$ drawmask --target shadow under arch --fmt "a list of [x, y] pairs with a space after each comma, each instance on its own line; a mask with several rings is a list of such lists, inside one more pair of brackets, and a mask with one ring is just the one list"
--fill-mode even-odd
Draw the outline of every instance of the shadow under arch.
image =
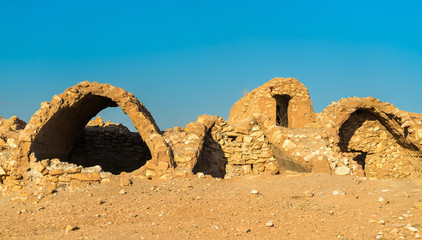
[[16, 171], [21, 173], [29, 166], [31, 152], [35, 155], [36, 160], [58, 158], [65, 162], [78, 136], [82, 132], [89, 120], [99, 113], [102, 110], [109, 107], [120, 107], [124, 113], [128, 115], [138, 132], [150, 151], [151, 155], [151, 159], [147, 164], [158, 166], [159, 163], [169, 168], [173, 166], [173, 161], [171, 150], [160, 133], [159, 129], [150, 113], [145, 107], [134, 95], [120, 88], [115, 87], [109, 84], [101, 84], [97, 82], [91, 82], [86, 81], [78, 84], [66, 90], [61, 94], [54, 96], [51, 102], [45, 102], [41, 104], [41, 108], [35, 113], [21, 135], [16, 153], [17, 162]]
[[58, 158], [64, 161], [73, 147], [75, 141], [90, 120], [102, 110], [108, 107], [117, 107], [117, 104], [109, 98], [95, 95], [88, 94], [71, 106], [62, 108], [57, 111], [45, 124], [35, 136], [30, 149], [35, 155], [36, 159]]

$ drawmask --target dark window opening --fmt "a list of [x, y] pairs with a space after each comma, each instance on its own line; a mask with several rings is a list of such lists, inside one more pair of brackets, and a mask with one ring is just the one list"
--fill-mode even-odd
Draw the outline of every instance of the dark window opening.
[[288, 117], [288, 110], [289, 106], [290, 96], [286, 95], [276, 95], [274, 97], [276, 101], [276, 125], [279, 126], [283, 127], [287, 127], [289, 126]]

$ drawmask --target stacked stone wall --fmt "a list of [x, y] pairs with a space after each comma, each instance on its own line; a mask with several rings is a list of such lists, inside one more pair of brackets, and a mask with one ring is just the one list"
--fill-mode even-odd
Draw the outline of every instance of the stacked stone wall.
[[140, 168], [145, 164], [147, 160], [151, 159], [151, 154], [148, 147], [137, 132], [131, 132], [125, 126], [111, 124], [104, 127], [96, 126], [90, 126], [86, 127], [81, 135], [76, 141], [67, 161], [73, 163], [87, 167], [98, 165], [100, 165], [104, 171], [110, 172], [114, 174], [118, 174], [122, 172], [131, 172]]
[[278, 172], [278, 166], [271, 148], [271, 146], [257, 122], [251, 118], [246, 119], [237, 124], [230, 125], [221, 118], [214, 125], [209, 134], [207, 134], [204, 148], [199, 162], [210, 165], [221, 166], [220, 162], [227, 163], [225, 167], [225, 177], [228, 178], [248, 174], [258, 175], [266, 172], [274, 173]]
[[274, 157], [270, 144], [266, 138], [264, 133], [256, 121], [250, 118], [233, 125], [228, 124], [223, 118], [214, 117], [203, 115], [195, 122], [189, 124], [184, 128], [177, 127], [164, 133], [164, 137], [173, 150], [176, 167], [176, 173], [191, 172], [195, 174], [200, 172], [214, 177], [227, 178], [243, 175], [258, 175], [265, 172], [274, 173], [278, 172], [278, 165]]

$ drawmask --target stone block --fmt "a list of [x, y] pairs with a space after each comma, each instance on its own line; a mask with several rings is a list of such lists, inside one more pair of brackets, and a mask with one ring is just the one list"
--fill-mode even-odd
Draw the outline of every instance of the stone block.
[[257, 138], [257, 141], [261, 142], [265, 142], [265, 137], [263, 134], [262, 136]]
[[81, 181], [101, 181], [101, 177], [99, 173], [97, 172], [89, 172], [85, 173], [77, 173], [72, 175], [72, 179], [75, 179]]
[[64, 170], [62, 169], [50, 169], [49, 171], [49, 175], [54, 176], [60, 175], [64, 174]]
[[242, 165], [243, 172], [246, 174], [251, 174], [252, 173], [252, 169], [251, 165], [244, 165], [243, 167]]
[[145, 173], [146, 177], [152, 177], [157, 176], [156, 172], [152, 170], [148, 169], [147, 169]]
[[265, 166], [265, 170], [271, 173], [272, 174], [277, 174], [279, 173], [279, 169], [278, 164], [273, 163], [275, 162], [271, 162], [269, 163]]
[[165, 162], [161, 162], [161, 160], [158, 164], [157, 170], [162, 171], [167, 170], [169, 166], [169, 164]]
[[253, 140], [253, 138], [249, 136], [245, 136], [244, 138], [243, 136], [243, 142], [247, 143], [251, 143]]
[[81, 167], [74, 167], [66, 169], [65, 168], [65, 173], [72, 174], [76, 173], [80, 173], [82, 169]]
[[7, 176], [7, 174], [5, 170], [1, 167], [0, 168], [0, 176]]
[[282, 149], [286, 151], [292, 150], [292, 149], [296, 148], [296, 144], [291, 141], [288, 139], [286, 139], [283, 144]]
[[35, 169], [40, 173], [42, 173], [46, 168], [41, 162], [37, 162], [35, 165]]
[[270, 153], [266, 151], [262, 151], [260, 155], [260, 158], [270, 158], [272, 155]]
[[60, 182], [71, 182], [72, 177], [67, 175], [60, 175], [62, 176], [58, 176], [60, 177], [58, 178]]
[[345, 166], [342, 166], [335, 169], [335, 174], [338, 175], [349, 175], [351, 171], [351, 169]]

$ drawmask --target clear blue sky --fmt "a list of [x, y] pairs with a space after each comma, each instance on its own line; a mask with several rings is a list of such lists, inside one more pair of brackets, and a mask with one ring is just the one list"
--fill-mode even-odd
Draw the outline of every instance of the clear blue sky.
[[[372, 96], [392, 103], [405, 111], [422, 112], [422, 3], [418, 1], [220, 1], [103, 1], [0, 0], [0, 115], [6, 118], [16, 115], [27, 122], [43, 101], [50, 101], [53, 95], [61, 93], [67, 88], [85, 80], [109, 83], [123, 88], [136, 95], [150, 111], [161, 129], [177, 126], [184, 126], [201, 114], [219, 115], [227, 119], [231, 106], [242, 97], [242, 92], [252, 90], [274, 77], [296, 77], [309, 88], [315, 111], [319, 112], [333, 101], [338, 101], [341, 97], [357, 96], [361, 97]], [[127, 117], [118, 108], [101, 112], [104, 118], [129, 125]]]

